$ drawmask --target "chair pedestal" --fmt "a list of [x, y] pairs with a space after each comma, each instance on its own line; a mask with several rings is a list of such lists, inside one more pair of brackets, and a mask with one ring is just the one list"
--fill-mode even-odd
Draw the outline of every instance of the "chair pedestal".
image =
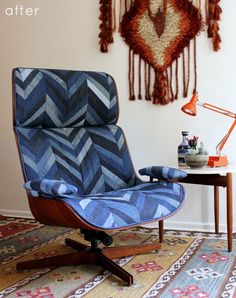
[[46, 258], [27, 261], [17, 263], [17, 270], [21, 271], [21, 270], [52, 267], [69, 266], [73, 266], [81, 264], [89, 264], [98, 265], [107, 270], [118, 277], [124, 281], [129, 285], [133, 284], [133, 276], [121, 267], [111, 260], [127, 256], [135, 255], [157, 250], [161, 247], [160, 243], [144, 244], [127, 246], [113, 247], [105, 247], [104, 249], [96, 248], [92, 248], [74, 240], [66, 238], [65, 240], [65, 244], [78, 251], [75, 253], [68, 254]]

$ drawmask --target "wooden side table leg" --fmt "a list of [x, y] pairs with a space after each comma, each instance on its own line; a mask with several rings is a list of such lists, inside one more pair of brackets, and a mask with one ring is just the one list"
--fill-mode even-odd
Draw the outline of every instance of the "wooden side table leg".
[[159, 223], [159, 242], [162, 243], [163, 241], [164, 226], [164, 224], [163, 220], [160, 220]]
[[214, 186], [214, 208], [215, 224], [215, 233], [218, 234], [219, 232], [219, 186]]
[[233, 209], [232, 194], [232, 173], [227, 173], [227, 210], [227, 225], [228, 243], [228, 251], [231, 252], [232, 250], [232, 237], [233, 239], [232, 228], [233, 219], [232, 216]]

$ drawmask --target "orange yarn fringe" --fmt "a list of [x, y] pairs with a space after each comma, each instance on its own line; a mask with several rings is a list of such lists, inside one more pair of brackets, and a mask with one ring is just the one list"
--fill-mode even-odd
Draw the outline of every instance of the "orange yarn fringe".
[[222, 10], [220, 6], [219, 7], [220, 0], [208, 0], [207, 6], [206, 4], [206, 13], [207, 17], [206, 21], [208, 28], [208, 37], [212, 39], [212, 42], [214, 51], [216, 51], [220, 50], [221, 38], [219, 32], [219, 22], [221, 18], [220, 15], [221, 17]]
[[108, 52], [108, 45], [113, 42], [113, 33], [116, 29], [116, 21], [115, 14], [116, 16], [115, 7], [115, 0], [114, 3], [114, 7], [112, 0], [100, 0], [99, 4], [100, 6], [100, 13], [99, 20], [101, 20], [101, 23], [99, 27], [100, 29], [99, 37], [100, 39], [99, 43], [100, 45], [100, 51], [104, 53], [104, 52]]

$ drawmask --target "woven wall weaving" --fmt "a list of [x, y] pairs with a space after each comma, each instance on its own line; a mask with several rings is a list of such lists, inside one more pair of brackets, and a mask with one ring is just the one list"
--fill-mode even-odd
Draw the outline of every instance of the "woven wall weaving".
[[[213, 49], [217, 52], [220, 48], [219, 21], [220, 19], [221, 9], [219, 5], [220, 0], [205, 0], [205, 13], [206, 19], [204, 23], [202, 13], [202, 0], [120, 0], [119, 25], [119, 31], [125, 42], [129, 48], [129, 88], [130, 92], [129, 96], [130, 100], [141, 99], [144, 97], [155, 104], [160, 104], [164, 105], [177, 99], [179, 95], [179, 90], [183, 89], [183, 97], [187, 97], [190, 86], [191, 76], [193, 72], [193, 92], [195, 92], [197, 87], [196, 39], [197, 34], [205, 27], [207, 28], [208, 37], [212, 39]], [[116, 29], [116, 0], [100, 0], [100, 50], [107, 53], [109, 44], [113, 42], [112, 34]], [[179, 76], [181, 71], [183, 82], [182, 87], [180, 87]]]

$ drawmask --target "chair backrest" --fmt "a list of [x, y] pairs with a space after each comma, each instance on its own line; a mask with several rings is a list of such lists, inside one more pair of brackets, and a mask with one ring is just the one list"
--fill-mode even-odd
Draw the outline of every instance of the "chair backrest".
[[136, 177], [123, 132], [116, 124], [118, 117], [118, 103], [116, 86], [113, 78], [105, 73], [97, 72], [39, 69], [17, 68], [13, 70], [13, 99], [14, 127], [25, 181], [44, 178], [62, 180], [77, 186], [79, 194], [87, 194], [111, 191], [132, 186], [136, 183]]

